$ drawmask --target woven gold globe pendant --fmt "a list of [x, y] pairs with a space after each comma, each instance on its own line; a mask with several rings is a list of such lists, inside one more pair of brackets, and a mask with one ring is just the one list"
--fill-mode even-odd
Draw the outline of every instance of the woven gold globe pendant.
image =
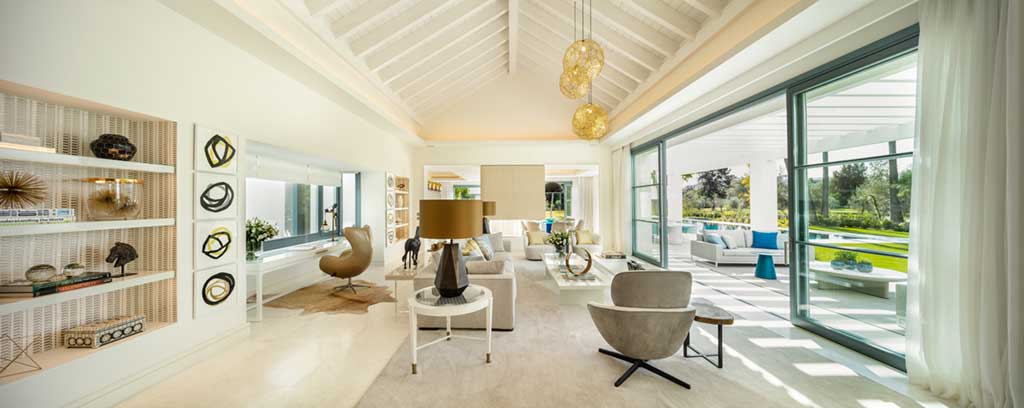
[[574, 113], [572, 119], [573, 132], [580, 138], [586, 140], [597, 140], [603, 137], [608, 131], [608, 115], [606, 110], [599, 105], [592, 103], [587, 103], [579, 107]]
[[563, 57], [563, 69], [568, 70], [575, 66], [580, 67], [590, 81], [594, 80], [600, 73], [603, 68], [605, 60], [603, 50], [599, 44], [591, 39], [575, 40], [566, 50]]
[[582, 98], [589, 93], [591, 84], [583, 72], [574, 66], [572, 69], [564, 71], [560, 77], [559, 82], [559, 88], [562, 94], [568, 98], [573, 100]]

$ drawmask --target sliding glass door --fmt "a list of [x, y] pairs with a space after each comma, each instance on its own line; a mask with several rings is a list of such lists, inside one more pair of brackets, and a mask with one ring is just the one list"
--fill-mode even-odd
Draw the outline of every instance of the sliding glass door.
[[896, 367], [904, 369], [907, 265], [910, 242], [909, 226], [913, 152], [915, 132], [917, 58], [915, 37], [866, 55], [849, 64], [791, 88], [789, 94], [791, 139], [790, 148], [791, 218], [793, 254], [791, 293], [793, 323]]
[[633, 255], [646, 261], [659, 265], [664, 266], [664, 255], [667, 251], [665, 245], [666, 241], [663, 236], [664, 214], [662, 207], [664, 200], [664, 192], [662, 184], [662, 180], [664, 157], [664, 142], [658, 142], [651, 146], [641, 148], [633, 152], [632, 157], [633, 166], [632, 189], [632, 231], [632, 245]]

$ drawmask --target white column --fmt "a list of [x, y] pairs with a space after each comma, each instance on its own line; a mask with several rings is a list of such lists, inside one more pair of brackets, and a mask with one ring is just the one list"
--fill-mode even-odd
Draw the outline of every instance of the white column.
[[778, 207], [777, 196], [777, 161], [772, 160], [758, 161], [750, 163], [750, 191], [751, 223], [755, 231], [774, 231], [778, 229], [777, 218]]
[[666, 183], [667, 203], [667, 221], [677, 221], [681, 219], [683, 210], [682, 195], [683, 184], [682, 180], [681, 173], [677, 171], [672, 171], [671, 166], [668, 171]]

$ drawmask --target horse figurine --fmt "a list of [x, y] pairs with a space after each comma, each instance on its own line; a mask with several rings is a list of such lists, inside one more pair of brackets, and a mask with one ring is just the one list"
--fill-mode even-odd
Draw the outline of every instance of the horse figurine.
[[121, 275], [115, 275], [115, 277], [121, 277], [134, 275], [137, 273], [125, 273], [125, 265], [137, 259], [138, 255], [137, 251], [130, 245], [122, 242], [116, 242], [114, 246], [110, 250], [109, 254], [105, 260], [108, 263], [113, 263], [115, 268], [121, 268]]
[[404, 244], [404, 248], [405, 252], [402, 257], [403, 265], [403, 269], [409, 269], [411, 264], [413, 268], [418, 267], [418, 255], [421, 247], [420, 230], [417, 225], [415, 236], [406, 240]]

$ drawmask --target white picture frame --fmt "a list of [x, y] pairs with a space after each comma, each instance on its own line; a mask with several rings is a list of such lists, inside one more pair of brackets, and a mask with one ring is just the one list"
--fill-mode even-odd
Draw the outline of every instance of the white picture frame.
[[198, 270], [237, 263], [239, 249], [244, 243], [244, 235], [238, 235], [237, 219], [229, 219], [227, 220], [210, 220], [196, 221], [194, 247], [194, 269]]
[[240, 192], [238, 188], [238, 176], [232, 175], [197, 172], [195, 179], [194, 211], [196, 220], [235, 219], [238, 215], [238, 201]]
[[194, 157], [196, 172], [209, 172], [227, 174], [237, 174], [237, 163], [242, 152], [239, 146], [240, 138], [236, 135], [199, 125], [195, 125]]

